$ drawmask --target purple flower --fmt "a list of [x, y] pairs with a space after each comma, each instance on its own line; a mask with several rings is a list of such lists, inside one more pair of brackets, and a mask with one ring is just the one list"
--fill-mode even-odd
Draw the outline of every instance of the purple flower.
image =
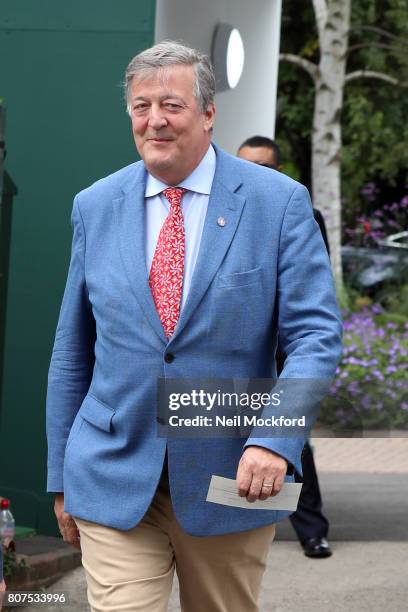
[[378, 190], [374, 182], [370, 182], [363, 186], [361, 190], [361, 194], [365, 197], [367, 201], [374, 201]]
[[361, 401], [361, 404], [363, 408], [367, 410], [370, 406], [371, 402], [370, 396], [366, 394], [367, 395], [364, 395]]
[[355, 396], [359, 394], [360, 390], [358, 381], [353, 381], [347, 385], [347, 389], [350, 394], [350, 395]]
[[400, 224], [397, 222], [391, 219], [388, 220], [388, 225], [394, 228], [398, 229], [402, 229]]

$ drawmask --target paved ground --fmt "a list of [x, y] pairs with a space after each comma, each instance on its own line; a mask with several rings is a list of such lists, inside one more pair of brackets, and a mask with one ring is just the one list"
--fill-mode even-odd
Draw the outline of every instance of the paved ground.
[[381, 438], [313, 438], [312, 443], [315, 450], [315, 462], [319, 471], [330, 472], [345, 472], [354, 473], [358, 472], [376, 474], [408, 474], [408, 437], [395, 438], [391, 437]]
[[[335, 543], [333, 557], [323, 560], [312, 560], [305, 558], [296, 542], [277, 542], [272, 545], [268, 561], [268, 568], [264, 577], [260, 603], [260, 612], [362, 612], [401, 612], [407, 609], [407, 585], [408, 547], [393, 542]], [[86, 604], [85, 583], [82, 569], [78, 568], [56, 584], [51, 590], [68, 591], [71, 601], [70, 606], [46, 608], [50, 612], [90, 612]], [[168, 612], [180, 612], [176, 584], [169, 605]], [[25, 608], [26, 612], [36, 612], [39, 608]]]
[[[280, 525], [277, 541], [272, 544], [260, 599], [260, 612], [384, 612], [400, 612], [407, 609], [408, 587], [408, 439], [318, 439], [313, 440], [326, 511], [331, 521], [331, 540], [334, 554], [330, 559], [312, 560], [305, 558], [297, 542], [293, 541], [293, 532], [289, 524]], [[50, 611], [87, 612], [84, 577], [82, 569], [78, 568], [70, 573], [52, 587], [52, 591], [67, 590], [71, 598], [71, 606], [63, 608], [46, 608]], [[176, 583], [167, 612], [179, 612]], [[26, 612], [33, 612], [39, 608], [25, 608]]]
[[[405, 542], [408, 549], [408, 474], [361, 474], [320, 472], [319, 478], [324, 506], [324, 512], [330, 523], [330, 541], [382, 541]], [[281, 524], [277, 534], [277, 540], [297, 540], [289, 520]], [[408, 565], [407, 567], [407, 585], [408, 583]]]

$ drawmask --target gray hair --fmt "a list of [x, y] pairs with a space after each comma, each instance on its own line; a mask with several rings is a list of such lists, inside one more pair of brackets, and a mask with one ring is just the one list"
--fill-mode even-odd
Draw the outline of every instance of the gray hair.
[[195, 79], [194, 92], [201, 112], [205, 112], [210, 104], [213, 103], [215, 94], [215, 78], [213, 68], [208, 56], [194, 49], [174, 41], [167, 40], [161, 42], [150, 48], [143, 51], [134, 57], [127, 66], [125, 74], [124, 87], [125, 99], [128, 113], [130, 114], [129, 91], [132, 80], [135, 76], [139, 76], [143, 77], [147, 76], [157, 69], [175, 65], [188, 65], [193, 66], [195, 73]]

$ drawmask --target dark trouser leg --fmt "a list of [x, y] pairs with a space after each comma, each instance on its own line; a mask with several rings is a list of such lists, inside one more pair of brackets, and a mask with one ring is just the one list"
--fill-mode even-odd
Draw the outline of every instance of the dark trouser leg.
[[302, 458], [303, 480], [297, 472], [294, 479], [298, 482], [303, 482], [303, 486], [301, 492], [297, 511], [289, 517], [291, 522], [301, 543], [310, 538], [319, 537], [327, 537], [329, 525], [328, 521], [322, 512], [322, 502], [318, 480], [312, 450], [309, 443], [306, 443], [303, 451]]

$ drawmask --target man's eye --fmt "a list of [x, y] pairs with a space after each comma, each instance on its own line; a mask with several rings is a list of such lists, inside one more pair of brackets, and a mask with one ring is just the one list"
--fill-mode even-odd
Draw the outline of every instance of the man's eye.
[[145, 110], [147, 108], [147, 104], [136, 104], [135, 106], [134, 104], [133, 110], [139, 112]]
[[177, 110], [181, 108], [181, 105], [173, 103], [167, 102], [169, 103], [165, 103], [165, 107], [170, 109], [173, 110]]

